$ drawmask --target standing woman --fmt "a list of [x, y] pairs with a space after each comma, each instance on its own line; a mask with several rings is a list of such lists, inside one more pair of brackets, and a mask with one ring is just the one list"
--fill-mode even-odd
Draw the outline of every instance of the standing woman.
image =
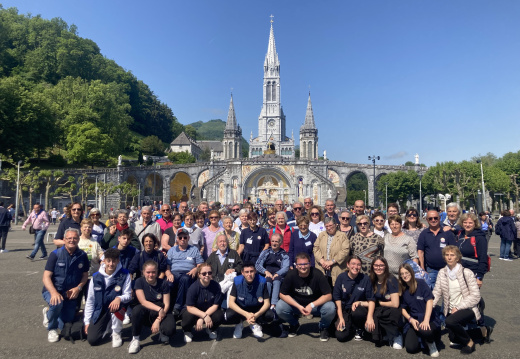
[[376, 303], [376, 307], [374, 313], [375, 329], [371, 336], [376, 343], [376, 346], [380, 346], [385, 333], [389, 338], [390, 344], [394, 349], [403, 349], [403, 341], [400, 333], [398, 324], [401, 314], [399, 299], [399, 288], [397, 279], [390, 274], [388, 264], [384, 257], [376, 257], [371, 264], [370, 278]]
[[140, 344], [139, 340], [143, 326], [151, 327], [152, 334], [159, 333], [159, 339], [163, 344], [167, 344], [170, 338], [175, 334], [176, 328], [175, 320], [170, 309], [170, 288], [167, 280], [158, 278], [158, 266], [155, 261], [151, 260], [144, 263], [142, 270], [143, 276], [136, 280], [134, 288], [139, 304], [132, 309], [132, 340], [129, 346], [129, 353], [134, 354], [140, 351]]
[[398, 278], [399, 270], [399, 266], [406, 260], [411, 259], [417, 263], [418, 261], [417, 245], [415, 241], [401, 230], [402, 218], [398, 215], [393, 215], [388, 218], [391, 233], [386, 234], [384, 240], [385, 244], [384, 249], [384, 256], [388, 262], [390, 272], [394, 277]]
[[257, 213], [252, 211], [247, 214], [246, 222], [250, 225], [241, 232], [238, 253], [244, 262], [249, 261], [255, 264], [261, 252], [269, 247], [269, 237], [265, 229], [257, 226]]
[[384, 248], [384, 239], [378, 235], [370, 231], [370, 221], [368, 215], [360, 215], [356, 217], [356, 223], [358, 230], [350, 240], [350, 246], [351, 254], [362, 258], [362, 265], [361, 272], [366, 275], [369, 275], [370, 271], [370, 267], [374, 258], [382, 256]]
[[427, 344], [429, 351], [431, 357], [438, 357], [439, 353], [436, 347], [435, 340], [435, 334], [440, 325], [439, 317], [433, 313], [433, 295], [431, 290], [424, 280], [415, 278], [415, 274], [412, 268], [409, 264], [402, 264], [399, 269], [400, 277], [399, 281], [400, 287], [402, 307], [402, 314], [407, 323], [403, 329], [405, 336], [405, 348], [408, 353], [416, 353], [420, 351], [420, 345], [418, 339], [419, 336], [423, 343]]
[[216, 237], [216, 234], [222, 230], [223, 228], [219, 226], [219, 222], [220, 218], [219, 212], [217, 210], [213, 210], [209, 213], [209, 217], [210, 222], [209, 226], [203, 229], [204, 239], [204, 247], [205, 249], [202, 257], [206, 260], [213, 251], [213, 243]]
[[191, 343], [193, 336], [191, 331], [194, 326], [196, 331], [200, 331], [205, 327], [207, 333], [212, 340], [217, 339], [217, 330], [224, 320], [224, 314], [221, 308], [223, 297], [219, 283], [213, 280], [213, 275], [211, 267], [208, 263], [202, 263], [197, 269], [198, 280], [189, 287], [186, 298], [186, 307], [181, 311], [182, 323], [181, 325], [184, 333], [184, 342]]
[[269, 208], [267, 211], [266, 219], [261, 226], [269, 232], [270, 229], [271, 231], [273, 227], [274, 229], [276, 225], [276, 216], [277, 210], [274, 208]]
[[[240, 233], [233, 230], [233, 219], [231, 216], [227, 216], [222, 219], [223, 225], [223, 231], [219, 231], [216, 235], [216, 239], [221, 233], [225, 235], [228, 241], [228, 247], [234, 250], [238, 250], [240, 241]], [[217, 241], [213, 241], [213, 250], [216, 250], [218, 248]]]
[[499, 259], [507, 261], [513, 261], [509, 256], [512, 242], [516, 239], [517, 235], [517, 230], [514, 221], [513, 217], [510, 216], [510, 212], [507, 210], [503, 210], [501, 213], [502, 217], [498, 221], [495, 227], [496, 234], [500, 236], [501, 240], [500, 251], [500, 257]]
[[310, 223], [309, 221], [309, 227], [310, 231], [314, 233], [318, 236], [321, 232], [325, 231], [325, 228], [323, 220], [324, 217], [323, 214], [321, 207], [317, 205], [313, 205], [309, 210], [308, 214]]
[[385, 222], [385, 218], [383, 213], [378, 211], [373, 214], [372, 217], [373, 228], [372, 231], [376, 234], [382, 238], [388, 233], [390, 233], [384, 226]]
[[347, 235], [347, 238], [350, 240], [353, 236], [355, 232], [354, 227], [350, 224], [351, 220], [351, 214], [349, 210], [345, 209], [343, 210], [342, 210], [339, 216], [339, 230]]
[[104, 236], [106, 225], [100, 221], [101, 215], [101, 211], [97, 208], [92, 208], [89, 213], [89, 217], [92, 221], [93, 226], [92, 229], [92, 233], [91, 235], [93, 240], [101, 244], [102, 240]]
[[419, 218], [417, 210], [414, 208], [409, 208], [406, 212], [405, 217], [405, 221], [403, 227], [403, 232], [407, 235], [414, 239], [415, 243], [417, 243], [420, 234], [425, 228]]
[[172, 216], [172, 226], [165, 229], [163, 234], [161, 238], [161, 246], [163, 253], [167, 253], [170, 248], [176, 245], [176, 234], [181, 227], [182, 221], [182, 214], [177, 213]]
[[81, 229], [81, 223], [83, 212], [83, 208], [80, 202], [74, 202], [70, 207], [70, 215], [69, 215], [61, 221], [56, 234], [53, 241], [57, 247], [62, 247], [65, 243], [63, 239], [64, 237], [65, 230], [72, 228], [77, 229], [79, 233]]
[[[242, 208], [239, 212], [239, 214], [237, 220], [235, 220], [233, 229], [237, 232], [240, 233], [245, 229], [249, 227], [248, 221], [247, 220], [249, 212], [249, 209], [245, 208]], [[241, 223], [239, 224], [236, 223]]]
[[[444, 306], [444, 315], [447, 317], [445, 323], [449, 333], [449, 338], [451, 342], [462, 346], [461, 354], [469, 354], [475, 351], [475, 344], [464, 328], [464, 327], [475, 319], [478, 321], [481, 316], [477, 306], [480, 300], [480, 291], [476, 279], [471, 270], [463, 267], [460, 263], [462, 255], [458, 247], [453, 245], [449, 245], [443, 248], [442, 253], [447, 266], [439, 270], [436, 282], [433, 291], [434, 298], [433, 307], [442, 299]], [[483, 327], [483, 337], [488, 338], [487, 328]]]
[[309, 221], [308, 217], [300, 216], [297, 221], [298, 230], [293, 231], [290, 243], [289, 252], [290, 266], [293, 267], [296, 261], [296, 255], [302, 252], [304, 252], [308, 254], [310, 258], [310, 263], [311, 267], [315, 267], [315, 261], [313, 248], [317, 238], [316, 234], [309, 230]]

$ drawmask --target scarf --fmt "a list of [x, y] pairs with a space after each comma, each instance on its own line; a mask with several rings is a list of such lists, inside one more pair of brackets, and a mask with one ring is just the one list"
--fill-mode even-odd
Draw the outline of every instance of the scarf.
[[118, 221], [116, 224], [117, 231], [118, 230], [120, 232], [125, 229], [129, 228], [129, 226], [127, 222], [124, 226], [122, 226], [120, 225]]
[[448, 275], [451, 280], [456, 280], [457, 276], [457, 272], [458, 272], [461, 266], [458, 262], [457, 264], [451, 271], [449, 267], [447, 267]]

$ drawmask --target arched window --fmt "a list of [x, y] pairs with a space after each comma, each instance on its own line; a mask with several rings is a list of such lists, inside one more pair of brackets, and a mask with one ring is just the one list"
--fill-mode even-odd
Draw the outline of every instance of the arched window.
[[267, 101], [270, 101], [271, 99], [271, 82], [267, 82], [266, 91], [266, 97]]
[[276, 101], [276, 91], [277, 93], [276, 86], [276, 82], [273, 82], [272, 85], [272, 101]]
[[310, 159], [313, 159], [314, 157], [312, 151], [313, 153], [312, 149], [313, 151], [313, 146], [311, 142], [309, 142], [308, 145], [308, 156], [306, 156]]
[[305, 141], [302, 144], [301, 157], [305, 158], [306, 157], [306, 153], [307, 145]]

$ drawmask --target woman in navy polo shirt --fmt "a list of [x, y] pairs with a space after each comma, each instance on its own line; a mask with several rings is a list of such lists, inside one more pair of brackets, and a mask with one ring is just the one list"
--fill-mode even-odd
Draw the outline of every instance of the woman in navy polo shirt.
[[379, 256], [372, 261], [370, 272], [370, 277], [374, 295], [376, 302], [376, 307], [374, 313], [374, 318], [376, 327], [372, 336], [377, 346], [380, 346], [385, 332], [389, 338], [390, 344], [394, 349], [402, 349], [403, 342], [398, 323], [401, 316], [401, 311], [399, 307], [399, 289], [397, 280], [390, 272], [387, 260], [383, 257]]
[[269, 236], [264, 228], [258, 227], [257, 222], [257, 215], [254, 211], [247, 214], [247, 220], [249, 227], [243, 229], [240, 235], [240, 242], [238, 252], [241, 256], [244, 262], [249, 261], [255, 263], [261, 252], [269, 247]]
[[213, 279], [211, 266], [207, 263], [203, 263], [197, 269], [198, 280], [189, 287], [186, 298], [186, 307], [181, 311], [182, 323], [181, 325], [184, 332], [184, 339], [186, 343], [191, 343], [193, 336], [191, 331], [194, 326], [196, 331], [200, 331], [205, 327], [209, 337], [213, 340], [217, 338], [217, 329], [224, 320], [224, 315], [221, 306], [223, 298], [220, 285]]
[[314, 244], [317, 238], [317, 235], [309, 230], [309, 219], [304, 216], [300, 216], [297, 220], [298, 230], [296, 230], [292, 233], [291, 238], [289, 249], [289, 256], [291, 269], [295, 263], [295, 258], [298, 253], [304, 252], [308, 254], [310, 258], [310, 264], [313, 268], [315, 265], [315, 261], [313, 249], [314, 248]]
[[404, 328], [405, 338], [405, 346], [408, 353], [416, 353], [420, 351], [420, 346], [419, 339], [428, 346], [431, 357], [438, 357], [439, 353], [436, 347], [435, 340], [435, 333], [440, 326], [440, 322], [438, 316], [433, 313], [433, 295], [431, 290], [424, 280], [415, 278], [415, 274], [412, 268], [409, 264], [402, 264], [399, 269], [399, 278], [402, 306], [402, 315], [407, 322]]

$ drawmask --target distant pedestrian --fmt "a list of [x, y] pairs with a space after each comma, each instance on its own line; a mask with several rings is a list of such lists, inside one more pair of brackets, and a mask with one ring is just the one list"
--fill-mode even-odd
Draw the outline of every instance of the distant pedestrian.
[[6, 240], [12, 218], [10, 211], [6, 209], [3, 207], [4, 203], [0, 201], [0, 232], [1, 246], [0, 253], [3, 253], [8, 252], [5, 248]]
[[496, 234], [500, 236], [501, 240], [500, 251], [500, 260], [511, 261], [510, 256], [509, 258], [511, 243], [516, 239], [517, 235], [517, 230], [513, 218], [508, 210], [505, 210], [501, 212], [502, 217], [498, 221], [495, 228]]
[[34, 233], [35, 240], [34, 244], [34, 248], [32, 252], [26, 258], [33, 260], [37, 253], [41, 247], [42, 254], [39, 259], [43, 259], [47, 258], [47, 251], [44, 242], [44, 238], [48, 227], [50, 223], [47, 214], [41, 207], [39, 203], [37, 203], [33, 206], [33, 210], [30, 214], [27, 219], [22, 226], [22, 230], [25, 230], [28, 224], [31, 224], [30, 233]]

